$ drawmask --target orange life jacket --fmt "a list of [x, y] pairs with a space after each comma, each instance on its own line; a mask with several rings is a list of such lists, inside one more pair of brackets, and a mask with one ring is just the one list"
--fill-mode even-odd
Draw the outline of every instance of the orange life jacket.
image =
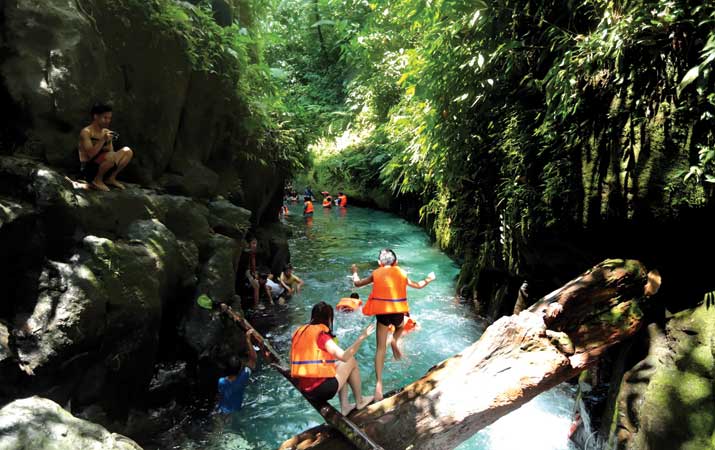
[[340, 311], [344, 311], [351, 312], [355, 310], [362, 305], [362, 300], [353, 298], [341, 298], [335, 308]]
[[314, 325], [307, 324], [300, 327], [293, 333], [291, 349], [291, 377], [299, 378], [303, 377], [312, 378], [330, 378], [336, 376], [336, 358], [326, 351], [321, 350], [318, 346], [317, 340], [320, 333], [329, 331], [328, 327], [322, 324]]
[[366, 315], [371, 315], [401, 313], [409, 312], [406, 289], [407, 287], [407, 276], [405, 272], [396, 265], [392, 266], [387, 266], [379, 268], [372, 272], [373, 282], [372, 291], [362, 311]]
[[314, 211], [313, 205], [311, 201], [306, 201], [304, 206], [305, 206], [304, 210], [304, 214], [306, 214], [313, 213]]
[[344, 195], [342, 195], [338, 197], [340, 201], [339, 207], [346, 207], [347, 205], [347, 199], [346, 195], [342, 194]]
[[326, 199], [323, 200], [322, 205], [323, 207], [327, 207], [328, 208], [332, 207], [332, 201], [326, 198]]
[[[408, 333], [414, 330], [416, 326], [416, 321], [410, 317], [408, 317], [406, 322], [404, 323], [403, 328], [403, 333]], [[394, 333], [395, 329], [394, 325], [390, 324], [388, 328], [389, 328], [389, 332]]]

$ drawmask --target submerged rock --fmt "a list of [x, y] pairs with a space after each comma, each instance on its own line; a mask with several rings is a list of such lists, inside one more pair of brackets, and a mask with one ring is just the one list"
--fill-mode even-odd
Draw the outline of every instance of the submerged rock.
[[35, 396], [28, 398], [17, 400], [0, 409], [0, 450], [7, 450], [115, 450], [142, 450], [140, 446], [130, 439], [124, 436], [110, 432], [101, 426], [75, 417], [51, 400]]

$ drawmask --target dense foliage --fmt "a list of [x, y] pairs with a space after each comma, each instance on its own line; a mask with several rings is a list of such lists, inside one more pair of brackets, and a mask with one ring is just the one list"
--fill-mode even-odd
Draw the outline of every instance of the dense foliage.
[[303, 167], [306, 161], [306, 140], [301, 130], [288, 124], [289, 109], [283, 102], [281, 87], [264, 57], [270, 37], [257, 19], [266, 15], [271, 5], [267, 0], [226, 1], [224, 7], [234, 15], [230, 23], [221, 24], [216, 19], [218, 12], [215, 2], [204, 0], [190, 2], [177, 2], [173, 0], [121, 0], [112, 4], [117, 16], [121, 17], [129, 11], [142, 11], [159, 32], [178, 35], [184, 40], [187, 56], [195, 70], [220, 77], [229, 88], [234, 90], [245, 106], [241, 119], [237, 124], [256, 146], [255, 151], [237, 146], [236, 150], [243, 158], [281, 167], [288, 173]]
[[[475, 288], [480, 270], [490, 267], [518, 276], [523, 259], [521, 248], [533, 233], [597, 226], [604, 221], [644, 221], [654, 217], [676, 217], [680, 208], [702, 206], [712, 199], [715, 168], [713, 62], [715, 58], [715, 4], [695, 1], [649, 0], [590, 0], [583, 2], [562, 1], [500, 0], [495, 2], [444, 0], [318, 0], [299, 4], [319, 12], [324, 29], [321, 54], [317, 44], [302, 68], [323, 66], [336, 81], [332, 93], [340, 86], [344, 100], [338, 121], [322, 120], [313, 149], [313, 182], [323, 186], [347, 186], [348, 193], [373, 195], [376, 186], [385, 192], [419, 199], [422, 218], [443, 247], [465, 259], [462, 282]], [[335, 107], [341, 97], [329, 93], [330, 99], [318, 99], [322, 107]], [[301, 88], [313, 93], [326, 92], [306, 78]], [[341, 71], [345, 84], [338, 84], [334, 71]], [[307, 46], [305, 27], [299, 39]], [[301, 28], [291, 28], [294, 37]]]

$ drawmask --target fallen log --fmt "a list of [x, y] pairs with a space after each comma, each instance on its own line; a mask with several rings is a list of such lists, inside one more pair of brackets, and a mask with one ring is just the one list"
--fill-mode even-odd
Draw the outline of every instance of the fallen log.
[[[639, 304], [646, 298], [656, 293], [660, 285], [660, 277], [656, 271], [648, 273], [640, 262], [632, 260], [606, 260], [542, 299], [520, 314], [501, 318], [488, 327], [480, 339], [461, 353], [438, 364], [420, 379], [391, 396], [350, 416], [351, 420], [386, 449], [452, 449], [474, 434], [543, 392], [571, 378], [596, 361], [606, 349], [634, 334], [641, 325], [642, 314]], [[351, 444], [327, 426], [320, 426], [304, 432], [284, 442], [280, 449], [352, 449]]]

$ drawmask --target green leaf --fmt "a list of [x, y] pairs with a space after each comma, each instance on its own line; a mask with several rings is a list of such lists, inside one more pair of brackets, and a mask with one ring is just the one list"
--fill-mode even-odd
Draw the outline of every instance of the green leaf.
[[679, 97], [682, 91], [691, 83], [698, 78], [699, 74], [699, 67], [695, 66], [688, 71], [683, 78], [679, 85], [677, 89], [677, 96]]

